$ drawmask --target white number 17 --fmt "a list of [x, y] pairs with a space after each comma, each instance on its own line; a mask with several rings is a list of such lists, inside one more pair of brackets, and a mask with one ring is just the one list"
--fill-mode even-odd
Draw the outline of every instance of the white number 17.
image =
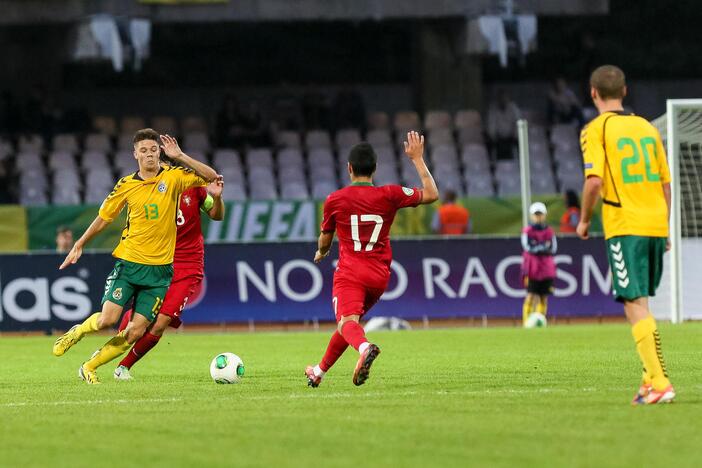
[[[383, 225], [383, 218], [379, 215], [360, 215], [360, 222], [376, 222], [370, 238], [365, 248], [365, 251], [372, 251], [378, 238]], [[362, 246], [359, 234], [359, 215], [351, 215], [351, 235], [354, 242], [354, 251], [361, 251]]]

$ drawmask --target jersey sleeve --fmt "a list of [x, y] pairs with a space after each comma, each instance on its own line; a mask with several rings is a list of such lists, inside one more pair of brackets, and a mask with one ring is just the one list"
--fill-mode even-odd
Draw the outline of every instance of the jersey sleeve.
[[182, 167], [175, 167], [171, 169], [171, 176], [175, 182], [179, 192], [181, 193], [190, 188], [194, 187], [205, 186], [207, 182], [199, 176], [191, 169]]
[[391, 201], [396, 208], [415, 207], [421, 203], [423, 195], [421, 190], [417, 188], [410, 188], [397, 185], [388, 185], [387, 188], [389, 197]]
[[583, 156], [584, 166], [584, 172], [585, 178], [591, 176], [604, 177], [604, 171], [606, 162], [605, 157], [605, 149], [602, 128], [599, 121], [593, 121], [582, 130], [580, 138], [581, 148]]
[[331, 197], [327, 197], [323, 209], [323, 217], [321, 225], [321, 231], [327, 233], [336, 231], [336, 223], [335, 216], [333, 208], [333, 200]]
[[666, 152], [659, 134], [657, 136], [657, 162], [658, 160], [660, 179], [661, 183], [670, 183], [671, 179], [669, 165], [668, 165]]
[[106, 198], [101, 205], [98, 213], [99, 217], [108, 222], [112, 222], [120, 213], [126, 203], [126, 196], [127, 192], [124, 188], [124, 183], [127, 178], [122, 178], [117, 183], [111, 192]]

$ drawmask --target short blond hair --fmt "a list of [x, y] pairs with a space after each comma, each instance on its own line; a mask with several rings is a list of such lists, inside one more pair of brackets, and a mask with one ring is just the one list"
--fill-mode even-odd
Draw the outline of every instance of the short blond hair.
[[593, 71], [590, 78], [590, 86], [596, 90], [600, 98], [604, 100], [615, 99], [623, 99], [624, 97], [626, 84], [624, 72], [619, 67], [612, 65], [603, 65]]

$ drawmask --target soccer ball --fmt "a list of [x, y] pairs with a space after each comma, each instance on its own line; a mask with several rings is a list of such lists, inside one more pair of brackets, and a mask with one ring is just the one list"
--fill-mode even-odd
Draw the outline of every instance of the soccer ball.
[[545, 316], [538, 312], [530, 314], [525, 324], [525, 328], [539, 328], [547, 326], [547, 320]]
[[220, 353], [212, 361], [210, 367], [210, 373], [213, 380], [219, 384], [228, 384], [239, 383], [244, 375], [244, 364], [240, 357], [232, 353]]

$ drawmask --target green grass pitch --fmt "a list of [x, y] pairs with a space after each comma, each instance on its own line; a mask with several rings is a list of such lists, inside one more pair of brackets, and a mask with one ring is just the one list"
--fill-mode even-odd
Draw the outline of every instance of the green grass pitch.
[[[88, 386], [77, 379], [77, 368], [107, 337], [87, 337], [61, 358], [51, 356], [52, 337], [0, 337], [0, 466], [199, 466], [437, 467], [441, 466], [699, 466], [702, 435], [702, 323], [661, 327], [666, 362], [679, 397], [672, 405], [633, 408], [628, 404], [638, 385], [639, 367], [628, 325], [559, 326], [540, 330], [506, 329], [460, 329], [374, 333], [369, 336], [383, 349], [366, 385], [355, 388], [350, 379], [357, 354], [350, 349], [317, 389], [306, 388], [303, 367], [318, 360], [325, 347], [329, 333], [168, 334], [154, 351], [133, 369], [134, 382], [117, 382], [112, 379], [113, 363], [101, 369], [102, 386]], [[247, 365], [244, 381], [237, 385], [216, 385], [209, 377], [209, 361], [223, 350], [238, 353]]]

